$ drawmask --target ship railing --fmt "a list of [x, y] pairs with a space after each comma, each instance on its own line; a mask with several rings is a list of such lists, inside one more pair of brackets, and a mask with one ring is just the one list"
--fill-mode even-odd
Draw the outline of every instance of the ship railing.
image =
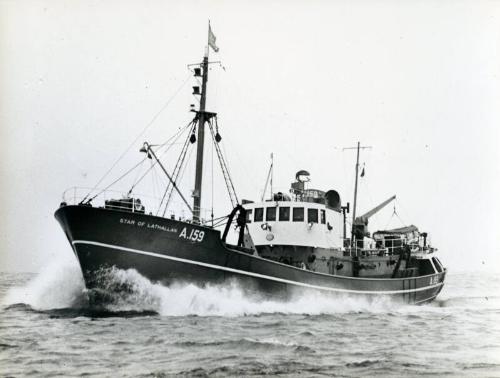
[[146, 213], [156, 215], [157, 210], [161, 202], [161, 199], [144, 193], [129, 193], [125, 191], [106, 189], [83, 187], [71, 187], [64, 191], [62, 197], [63, 203], [67, 205], [77, 205], [90, 206], [130, 212]]
[[410, 247], [410, 250], [413, 255], [424, 255], [433, 253], [437, 251], [437, 249], [429, 245], [423, 246], [416, 243], [413, 243], [401, 245], [393, 245], [377, 246], [373, 247], [373, 245], [367, 248], [363, 247], [355, 246], [351, 246], [351, 239], [344, 239], [344, 256], [349, 256], [353, 257], [358, 256], [385, 256], [400, 255], [402, 252], [408, 250], [405, 248]]
[[345, 250], [344, 255], [347, 256], [353, 257], [360, 256], [366, 257], [373, 256], [390, 256], [396, 254], [400, 254], [393, 251], [389, 250], [389, 248], [368, 248], [368, 249], [357, 247], [347, 247]]
[[[413, 245], [410, 245], [410, 250], [412, 254], [429, 254], [434, 252], [436, 249], [429, 246], [424, 247], [419, 245], [417, 246]], [[384, 248], [388, 252], [385, 254], [390, 255], [399, 255], [401, 252], [406, 250], [407, 246], [403, 246], [388, 246]]]
[[390, 252], [390, 254], [399, 254], [404, 250], [409, 247], [411, 252], [411, 254], [418, 254], [423, 255], [432, 253], [436, 251], [436, 249], [428, 245], [427, 246], [423, 246], [415, 244], [407, 244], [403, 246], [391, 247], [387, 247], [387, 248]]
[[[62, 202], [66, 205], [87, 205], [131, 212], [139, 212], [171, 219], [189, 221], [193, 218], [191, 212], [186, 208], [185, 204], [179, 201], [170, 201], [168, 210], [164, 212], [164, 203], [161, 198], [148, 194], [136, 192], [131, 193], [125, 191], [85, 187], [70, 187], [63, 192], [62, 197]], [[200, 212], [203, 222], [208, 224], [211, 217], [212, 209], [201, 208]], [[120, 202], [120, 200], [128, 200], [131, 202]], [[106, 204], [109, 200], [114, 200], [114, 202]], [[88, 199], [92, 200], [87, 204]], [[157, 210], [163, 205], [160, 211]]]

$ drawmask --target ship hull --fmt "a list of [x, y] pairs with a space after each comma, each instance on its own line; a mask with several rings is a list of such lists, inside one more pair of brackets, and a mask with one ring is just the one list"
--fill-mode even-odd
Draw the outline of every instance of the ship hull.
[[99, 280], [95, 279], [96, 273], [106, 268], [133, 269], [152, 281], [167, 285], [177, 282], [193, 283], [200, 286], [236, 281], [247, 292], [286, 299], [295, 294], [311, 291], [339, 295], [386, 296], [405, 303], [422, 304], [433, 300], [440, 292], [444, 282], [445, 272], [418, 277], [386, 279], [344, 277], [318, 273], [265, 259], [223, 243], [217, 230], [185, 222], [157, 217], [150, 215], [83, 206], [63, 206], [56, 211], [55, 216], [65, 233], [80, 264], [87, 288], [91, 289], [99, 286]]

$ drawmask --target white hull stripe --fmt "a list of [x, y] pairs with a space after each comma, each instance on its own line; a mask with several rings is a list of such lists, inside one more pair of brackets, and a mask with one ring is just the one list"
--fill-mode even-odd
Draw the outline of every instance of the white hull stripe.
[[123, 247], [115, 245], [83, 240], [76, 240], [72, 242], [73, 245], [82, 244], [92, 245], [124, 251], [154, 257], [180, 262], [234, 273], [253, 277], [260, 278], [287, 284], [315, 289], [335, 292], [339, 292], [359, 294], [374, 294], [378, 295], [383, 294], [400, 294], [417, 292], [439, 287], [443, 285], [443, 282], [415, 289], [378, 291], [368, 291], [337, 288], [328, 287], [309, 284], [280, 278], [236, 269], [223, 266], [200, 262], [161, 254]]

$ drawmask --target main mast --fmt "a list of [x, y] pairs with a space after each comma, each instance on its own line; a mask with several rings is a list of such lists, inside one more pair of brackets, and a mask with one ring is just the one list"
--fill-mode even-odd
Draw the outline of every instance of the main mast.
[[193, 220], [196, 224], [200, 222], [201, 199], [202, 191], [203, 165], [204, 143], [204, 137], [206, 117], [205, 111], [206, 101], [206, 93], [208, 77], [208, 46], [207, 46], [205, 55], [201, 65], [202, 71], [202, 87], [200, 101], [200, 107], [198, 112], [197, 149], [196, 162], [195, 185], [193, 196], [194, 199], [193, 204]]
[[219, 49], [216, 45], [216, 38], [211, 29], [210, 22], [208, 23], [208, 37], [205, 55], [201, 64], [202, 74], [202, 86], [199, 111], [197, 113], [198, 128], [197, 137], [197, 151], [196, 162], [195, 185], [193, 193], [193, 219], [194, 223], [200, 223], [201, 219], [200, 215], [201, 211], [202, 186], [203, 172], [204, 137], [205, 131], [205, 123], [210, 120], [210, 117], [214, 116], [214, 113], [207, 113], [205, 109], [206, 105], [206, 96], [208, 76], [208, 67], [209, 63], [208, 59], [210, 47], [217, 53]]
[[354, 236], [355, 230], [354, 221], [356, 218], [357, 193], [358, 182], [359, 162], [360, 147], [360, 143], [358, 140], [357, 149], [357, 154], [355, 170], [355, 186], [354, 191], [353, 208], [352, 223], [351, 238], [351, 242], [352, 246], [355, 246], [355, 235]]
[[[361, 146], [359, 140], [356, 147], [347, 147], [342, 150], [351, 150], [356, 149], [357, 153], [355, 171], [355, 185], [354, 189], [353, 212], [352, 219], [351, 236], [351, 246], [354, 247], [355, 245], [355, 222], [356, 216], [357, 198], [359, 170], [359, 165], [360, 149], [370, 149], [372, 146]], [[345, 236], [345, 230], [344, 233]]]

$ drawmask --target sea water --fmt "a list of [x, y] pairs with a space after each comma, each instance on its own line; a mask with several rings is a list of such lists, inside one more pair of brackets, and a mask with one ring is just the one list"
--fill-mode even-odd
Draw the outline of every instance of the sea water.
[[283, 302], [245, 296], [237, 283], [203, 288], [182, 284], [166, 287], [151, 282], [134, 271], [114, 271], [114, 280], [128, 289], [108, 305], [90, 306], [78, 265], [54, 264], [47, 265], [39, 274], [0, 273], [0, 376], [116, 376], [155, 377], [183, 375], [194, 376], [259, 376], [263, 375], [356, 377], [363, 376], [397, 377], [408, 376], [500, 377], [500, 277], [493, 273], [469, 273], [449, 272], [443, 291], [433, 303], [421, 306], [402, 305], [385, 299], [371, 299], [345, 296], [335, 298], [319, 295], [305, 295]]

